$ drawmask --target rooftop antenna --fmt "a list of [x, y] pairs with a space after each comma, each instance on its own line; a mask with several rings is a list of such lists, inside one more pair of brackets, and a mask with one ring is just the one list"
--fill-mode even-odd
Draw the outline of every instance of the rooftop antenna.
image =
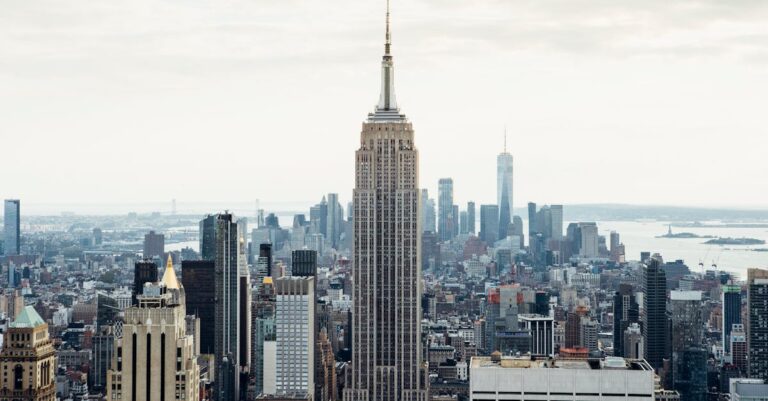
[[504, 153], [507, 153], [507, 128], [505, 124], [504, 129]]

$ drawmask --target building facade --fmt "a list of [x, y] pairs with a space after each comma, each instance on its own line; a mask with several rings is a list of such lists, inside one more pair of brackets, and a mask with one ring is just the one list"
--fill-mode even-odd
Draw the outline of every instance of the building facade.
[[298, 393], [314, 396], [315, 344], [314, 326], [315, 312], [314, 277], [283, 277], [274, 279], [276, 299], [275, 327], [276, 331], [276, 394], [281, 395]]
[[206, 260], [201, 260], [197, 261], [182, 261], [182, 281], [186, 294], [186, 310], [188, 314], [198, 317], [203, 323], [200, 328], [199, 339], [201, 354], [214, 354], [214, 346], [216, 325], [215, 312], [216, 301], [215, 286], [211, 284], [215, 282], [215, 266], [214, 261]]
[[643, 299], [644, 308], [643, 327], [645, 359], [657, 370], [662, 369], [664, 359], [669, 359], [668, 347], [669, 335], [669, 326], [667, 312], [667, 298], [666, 275], [658, 259], [653, 258], [649, 260], [644, 268], [643, 287], [644, 294]]
[[[387, 10], [387, 26], [385, 50], [382, 62], [382, 89], [378, 105], [363, 124], [359, 149], [356, 153], [356, 185], [353, 193], [354, 205], [352, 346], [352, 360], [343, 398], [347, 401], [407, 401], [426, 400], [428, 396], [426, 370], [422, 364], [421, 321], [421, 263], [419, 217], [418, 153], [415, 146], [413, 126], [399, 110], [395, 99], [393, 58], [390, 51], [389, 10]], [[441, 236], [452, 232], [443, 212], [452, 210], [452, 198], [450, 207], [444, 209], [441, 198]]]
[[768, 270], [758, 269], [749, 269], [747, 282], [748, 292], [747, 305], [748, 309], [746, 329], [747, 331], [747, 340], [749, 377], [764, 380], [768, 380]]
[[56, 397], [55, 371], [56, 367], [56, 360], [54, 347], [48, 331], [48, 326], [39, 315], [32, 306], [26, 306], [11, 324], [4, 335], [3, 348], [0, 354], [0, 369], [3, 379], [0, 389], [0, 401], [54, 401]]
[[198, 400], [200, 393], [199, 385], [200, 369], [197, 363], [197, 352], [193, 333], [187, 333], [185, 298], [184, 289], [177, 279], [171, 263], [166, 268], [161, 282], [144, 287], [144, 293], [138, 297], [138, 305], [127, 309], [125, 313], [125, 321], [122, 328], [122, 337], [116, 339], [114, 355], [108, 375], [107, 392], [107, 399], [124, 401], [153, 400], [167, 401], [176, 400]]

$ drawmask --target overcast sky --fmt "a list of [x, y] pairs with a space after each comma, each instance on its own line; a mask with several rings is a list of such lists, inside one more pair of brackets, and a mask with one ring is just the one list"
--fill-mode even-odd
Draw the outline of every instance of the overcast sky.
[[[343, 203], [350, 199], [361, 123], [377, 101], [384, 33], [384, 0], [78, 0], [0, 0], [0, 198], [17, 197], [28, 203], [106, 203], [210, 201], [317, 202], [324, 192], [339, 192]], [[435, 194], [439, 177], [454, 177], [457, 202], [495, 203], [495, 160], [503, 145], [504, 125], [508, 131], [508, 148], [515, 157], [515, 203], [612, 203], [768, 207], [768, 1], [631, 1], [393, 0], [393, 48], [398, 102], [415, 126], [422, 185]]]

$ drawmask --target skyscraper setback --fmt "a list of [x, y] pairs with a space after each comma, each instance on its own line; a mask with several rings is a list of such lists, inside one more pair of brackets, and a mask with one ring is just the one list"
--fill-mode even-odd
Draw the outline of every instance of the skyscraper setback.
[[[421, 282], [419, 213], [418, 154], [414, 144], [414, 133], [412, 125], [400, 111], [395, 100], [393, 59], [391, 53], [389, 10], [387, 6], [386, 42], [382, 65], [382, 85], [379, 103], [363, 124], [359, 149], [356, 153], [356, 185], [354, 190], [353, 291], [352, 359], [350, 376], [343, 395], [345, 401], [407, 401], [426, 400], [428, 394], [426, 372], [422, 365], [420, 314]], [[441, 220], [444, 208], [441, 201]]]

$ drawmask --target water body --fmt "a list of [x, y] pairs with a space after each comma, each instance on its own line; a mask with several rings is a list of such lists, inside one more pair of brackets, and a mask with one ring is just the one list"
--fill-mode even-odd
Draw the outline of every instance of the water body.
[[[638, 260], [642, 251], [659, 252], [665, 260], [683, 259], [692, 271], [699, 271], [698, 263], [703, 263], [706, 270], [711, 268], [711, 264], [716, 264], [718, 269], [734, 273], [744, 280], [748, 268], [768, 268], [768, 252], [758, 252], [753, 249], [768, 248], [768, 245], [752, 245], [748, 246], [726, 245], [713, 245], [703, 244], [709, 239], [699, 238], [655, 238], [666, 233], [670, 222], [660, 221], [603, 221], [598, 223], [600, 234], [607, 237], [610, 231], [617, 231], [621, 236], [621, 240], [625, 246], [627, 260]], [[768, 228], [689, 227], [677, 227], [673, 226], [673, 233], [689, 232], [702, 236], [709, 235], [717, 237], [728, 237], [739, 238], [744, 237], [760, 239], [768, 241]], [[722, 223], [717, 221], [704, 222], [711, 225]]]

